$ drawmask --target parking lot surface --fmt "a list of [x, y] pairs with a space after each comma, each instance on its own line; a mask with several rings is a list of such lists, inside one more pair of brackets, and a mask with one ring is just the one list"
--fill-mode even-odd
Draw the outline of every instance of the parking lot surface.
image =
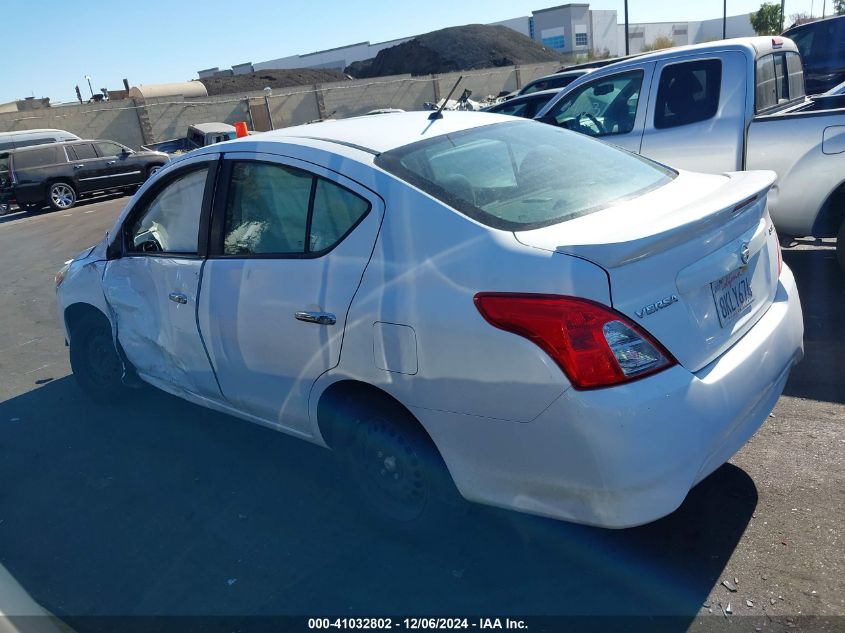
[[830, 242], [800, 241], [783, 253], [797, 278], [804, 308], [807, 353], [766, 425], [732, 460], [695, 488], [677, 512], [648, 526], [622, 531], [600, 530], [480, 507], [473, 508], [463, 528], [438, 541], [403, 537], [369, 520], [355, 503], [329, 452], [282, 434], [203, 409], [148, 387], [121, 406], [99, 406], [85, 399], [71, 378], [65, 345], [56, 321], [53, 276], [62, 263], [101, 237], [129, 198], [117, 196], [84, 203], [66, 212], [12, 213], [0, 219], [0, 563], [34, 599], [80, 631], [109, 629], [102, 621], [84, 616], [171, 615], [220, 615], [241, 618], [256, 615], [550, 615], [677, 616], [671, 623], [680, 630], [741, 619], [747, 630], [842, 630], [845, 617], [845, 551], [842, 520], [845, 515], [845, 283]]

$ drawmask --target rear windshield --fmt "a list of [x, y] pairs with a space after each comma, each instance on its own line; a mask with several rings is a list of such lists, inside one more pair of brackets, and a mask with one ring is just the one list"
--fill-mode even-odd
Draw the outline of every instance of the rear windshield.
[[758, 58], [756, 65], [755, 110], [759, 113], [774, 108], [779, 105], [805, 97], [803, 69], [799, 54], [791, 51], [786, 51], [767, 55]]
[[589, 214], [668, 183], [677, 173], [649, 160], [576, 133], [533, 121], [514, 121], [475, 128], [411, 144], [380, 155], [376, 160], [377, 165], [477, 221], [494, 228], [517, 231], [539, 228]]

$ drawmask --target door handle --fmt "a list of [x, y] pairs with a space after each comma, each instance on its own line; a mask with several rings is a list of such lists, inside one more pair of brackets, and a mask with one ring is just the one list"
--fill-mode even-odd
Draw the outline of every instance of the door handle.
[[74, 164], [74, 169], [80, 169], [84, 167], [84, 165], [82, 164], [76, 164], [75, 166]]
[[108, 161], [107, 160], [106, 165], [109, 166], [116, 164], [117, 161], [113, 161]]
[[301, 321], [323, 325], [334, 325], [336, 322], [336, 318], [334, 314], [326, 312], [298, 311], [293, 315], [296, 319]]
[[187, 304], [188, 298], [184, 294], [173, 292], [169, 293], [169, 299], [174, 302], [178, 304]]

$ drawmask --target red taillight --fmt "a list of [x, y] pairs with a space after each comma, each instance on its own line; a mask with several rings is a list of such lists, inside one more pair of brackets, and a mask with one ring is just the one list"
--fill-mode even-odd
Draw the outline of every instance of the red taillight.
[[670, 354], [650, 336], [625, 317], [610, 308], [586, 299], [554, 295], [507, 293], [479, 293], [474, 296], [475, 305], [484, 318], [496, 327], [529, 339], [546, 352], [564, 372], [576, 388], [585, 389], [604, 387], [634, 380], [655, 373], [676, 363]]

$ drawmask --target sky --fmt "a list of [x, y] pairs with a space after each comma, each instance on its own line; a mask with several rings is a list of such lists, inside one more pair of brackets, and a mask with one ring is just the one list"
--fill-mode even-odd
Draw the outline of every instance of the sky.
[[[50, 97], [53, 102], [75, 101], [75, 85], [79, 85], [84, 98], [91, 96], [85, 76], [89, 74], [94, 92], [103, 87], [122, 90], [122, 78], [135, 85], [196, 79], [198, 70], [211, 67], [230, 68], [233, 64], [262, 61], [365, 41], [376, 42], [424, 33], [444, 27], [473, 23], [488, 23], [531, 14], [532, 10], [565, 4], [567, 0], [249, 0], [242, 2], [215, 0], [1, 0], [4, 59], [0, 73], [0, 104], [29, 96]], [[630, 22], [683, 21], [721, 17], [723, 0], [688, 0], [679, 3], [662, 0], [628, 0]], [[829, 15], [833, 0], [787, 0], [785, 15], [804, 12], [820, 15], [824, 1]], [[755, 11], [763, 0], [726, 0], [728, 16]], [[591, 0], [591, 9], [617, 10], [620, 23], [623, 19], [624, 0]]]

